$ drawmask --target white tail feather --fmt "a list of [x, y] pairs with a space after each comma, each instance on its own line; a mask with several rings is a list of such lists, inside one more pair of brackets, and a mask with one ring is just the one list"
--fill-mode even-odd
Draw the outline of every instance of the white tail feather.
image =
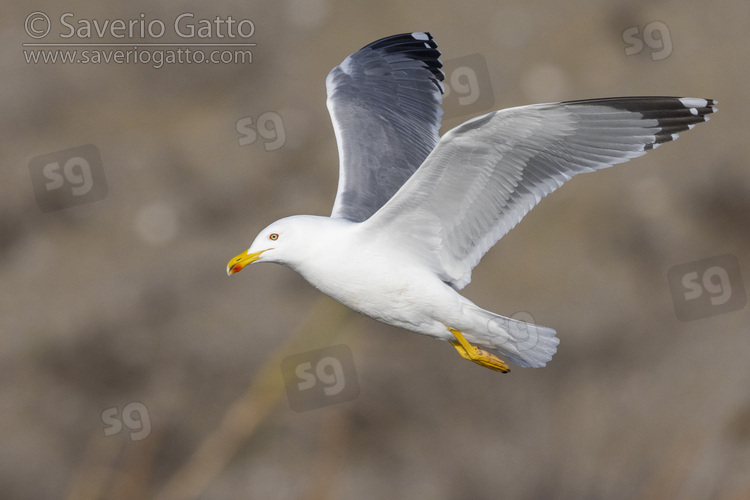
[[480, 308], [473, 306], [468, 308], [482, 316], [486, 327], [480, 330], [467, 331], [463, 333], [481, 347], [495, 351], [517, 365], [523, 367], [544, 367], [556, 352], [559, 340], [556, 336], [556, 331], [553, 329], [502, 316]]

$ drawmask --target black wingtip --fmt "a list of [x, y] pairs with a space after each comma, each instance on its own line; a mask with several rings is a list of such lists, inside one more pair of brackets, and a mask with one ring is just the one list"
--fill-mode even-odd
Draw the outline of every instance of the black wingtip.
[[643, 101], [640, 105], [636, 105], [634, 110], [642, 114], [645, 119], [656, 119], [660, 130], [655, 136], [654, 144], [647, 145], [645, 149], [653, 149], [664, 143], [677, 139], [680, 132], [692, 129], [695, 125], [710, 120], [709, 115], [717, 111], [717, 101], [712, 99], [677, 97], [662, 97]]
[[433, 74], [433, 81], [441, 93], [445, 93], [441, 82], [444, 81], [444, 74], [441, 69], [442, 65], [439, 59], [440, 53], [431, 33], [427, 32], [414, 32], [394, 35], [379, 39], [365, 46], [362, 50], [369, 49], [375, 50], [389, 54], [400, 53], [414, 60], [421, 61], [425, 66]]
[[654, 149], [660, 145], [678, 138], [679, 133], [693, 128], [695, 125], [709, 120], [709, 115], [716, 112], [718, 101], [713, 99], [657, 96], [659, 97], [626, 97], [593, 99], [578, 101], [567, 101], [566, 104], [576, 104], [599, 105], [638, 113], [646, 120], [656, 120], [658, 129], [655, 135], [654, 142], [644, 146], [645, 151]]

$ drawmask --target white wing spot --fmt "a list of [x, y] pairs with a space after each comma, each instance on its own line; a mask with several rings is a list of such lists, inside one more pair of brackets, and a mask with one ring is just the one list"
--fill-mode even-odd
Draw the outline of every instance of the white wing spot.
[[709, 102], [705, 99], [697, 98], [679, 98], [678, 100], [687, 108], [702, 108], [707, 106]]
[[415, 32], [411, 34], [413, 38], [417, 39], [418, 40], [429, 40], [429, 38], [425, 33], [421, 32]]

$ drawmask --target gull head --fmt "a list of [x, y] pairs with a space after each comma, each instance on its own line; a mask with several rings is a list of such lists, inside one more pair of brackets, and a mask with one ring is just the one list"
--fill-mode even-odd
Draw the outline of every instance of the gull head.
[[257, 262], [272, 262], [293, 267], [301, 259], [305, 258], [310, 251], [315, 242], [320, 240], [326, 229], [337, 224], [327, 217], [297, 215], [285, 218], [272, 223], [259, 233], [248, 250], [231, 259], [227, 266], [227, 274], [232, 275], [242, 270], [245, 266]]

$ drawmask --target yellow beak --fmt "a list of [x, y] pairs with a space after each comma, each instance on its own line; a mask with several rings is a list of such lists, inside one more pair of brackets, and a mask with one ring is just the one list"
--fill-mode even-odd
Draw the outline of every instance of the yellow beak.
[[247, 265], [251, 264], [259, 259], [261, 254], [267, 250], [262, 250], [258, 252], [250, 253], [244, 252], [238, 255], [229, 261], [227, 268], [227, 274], [231, 275], [240, 271]]

